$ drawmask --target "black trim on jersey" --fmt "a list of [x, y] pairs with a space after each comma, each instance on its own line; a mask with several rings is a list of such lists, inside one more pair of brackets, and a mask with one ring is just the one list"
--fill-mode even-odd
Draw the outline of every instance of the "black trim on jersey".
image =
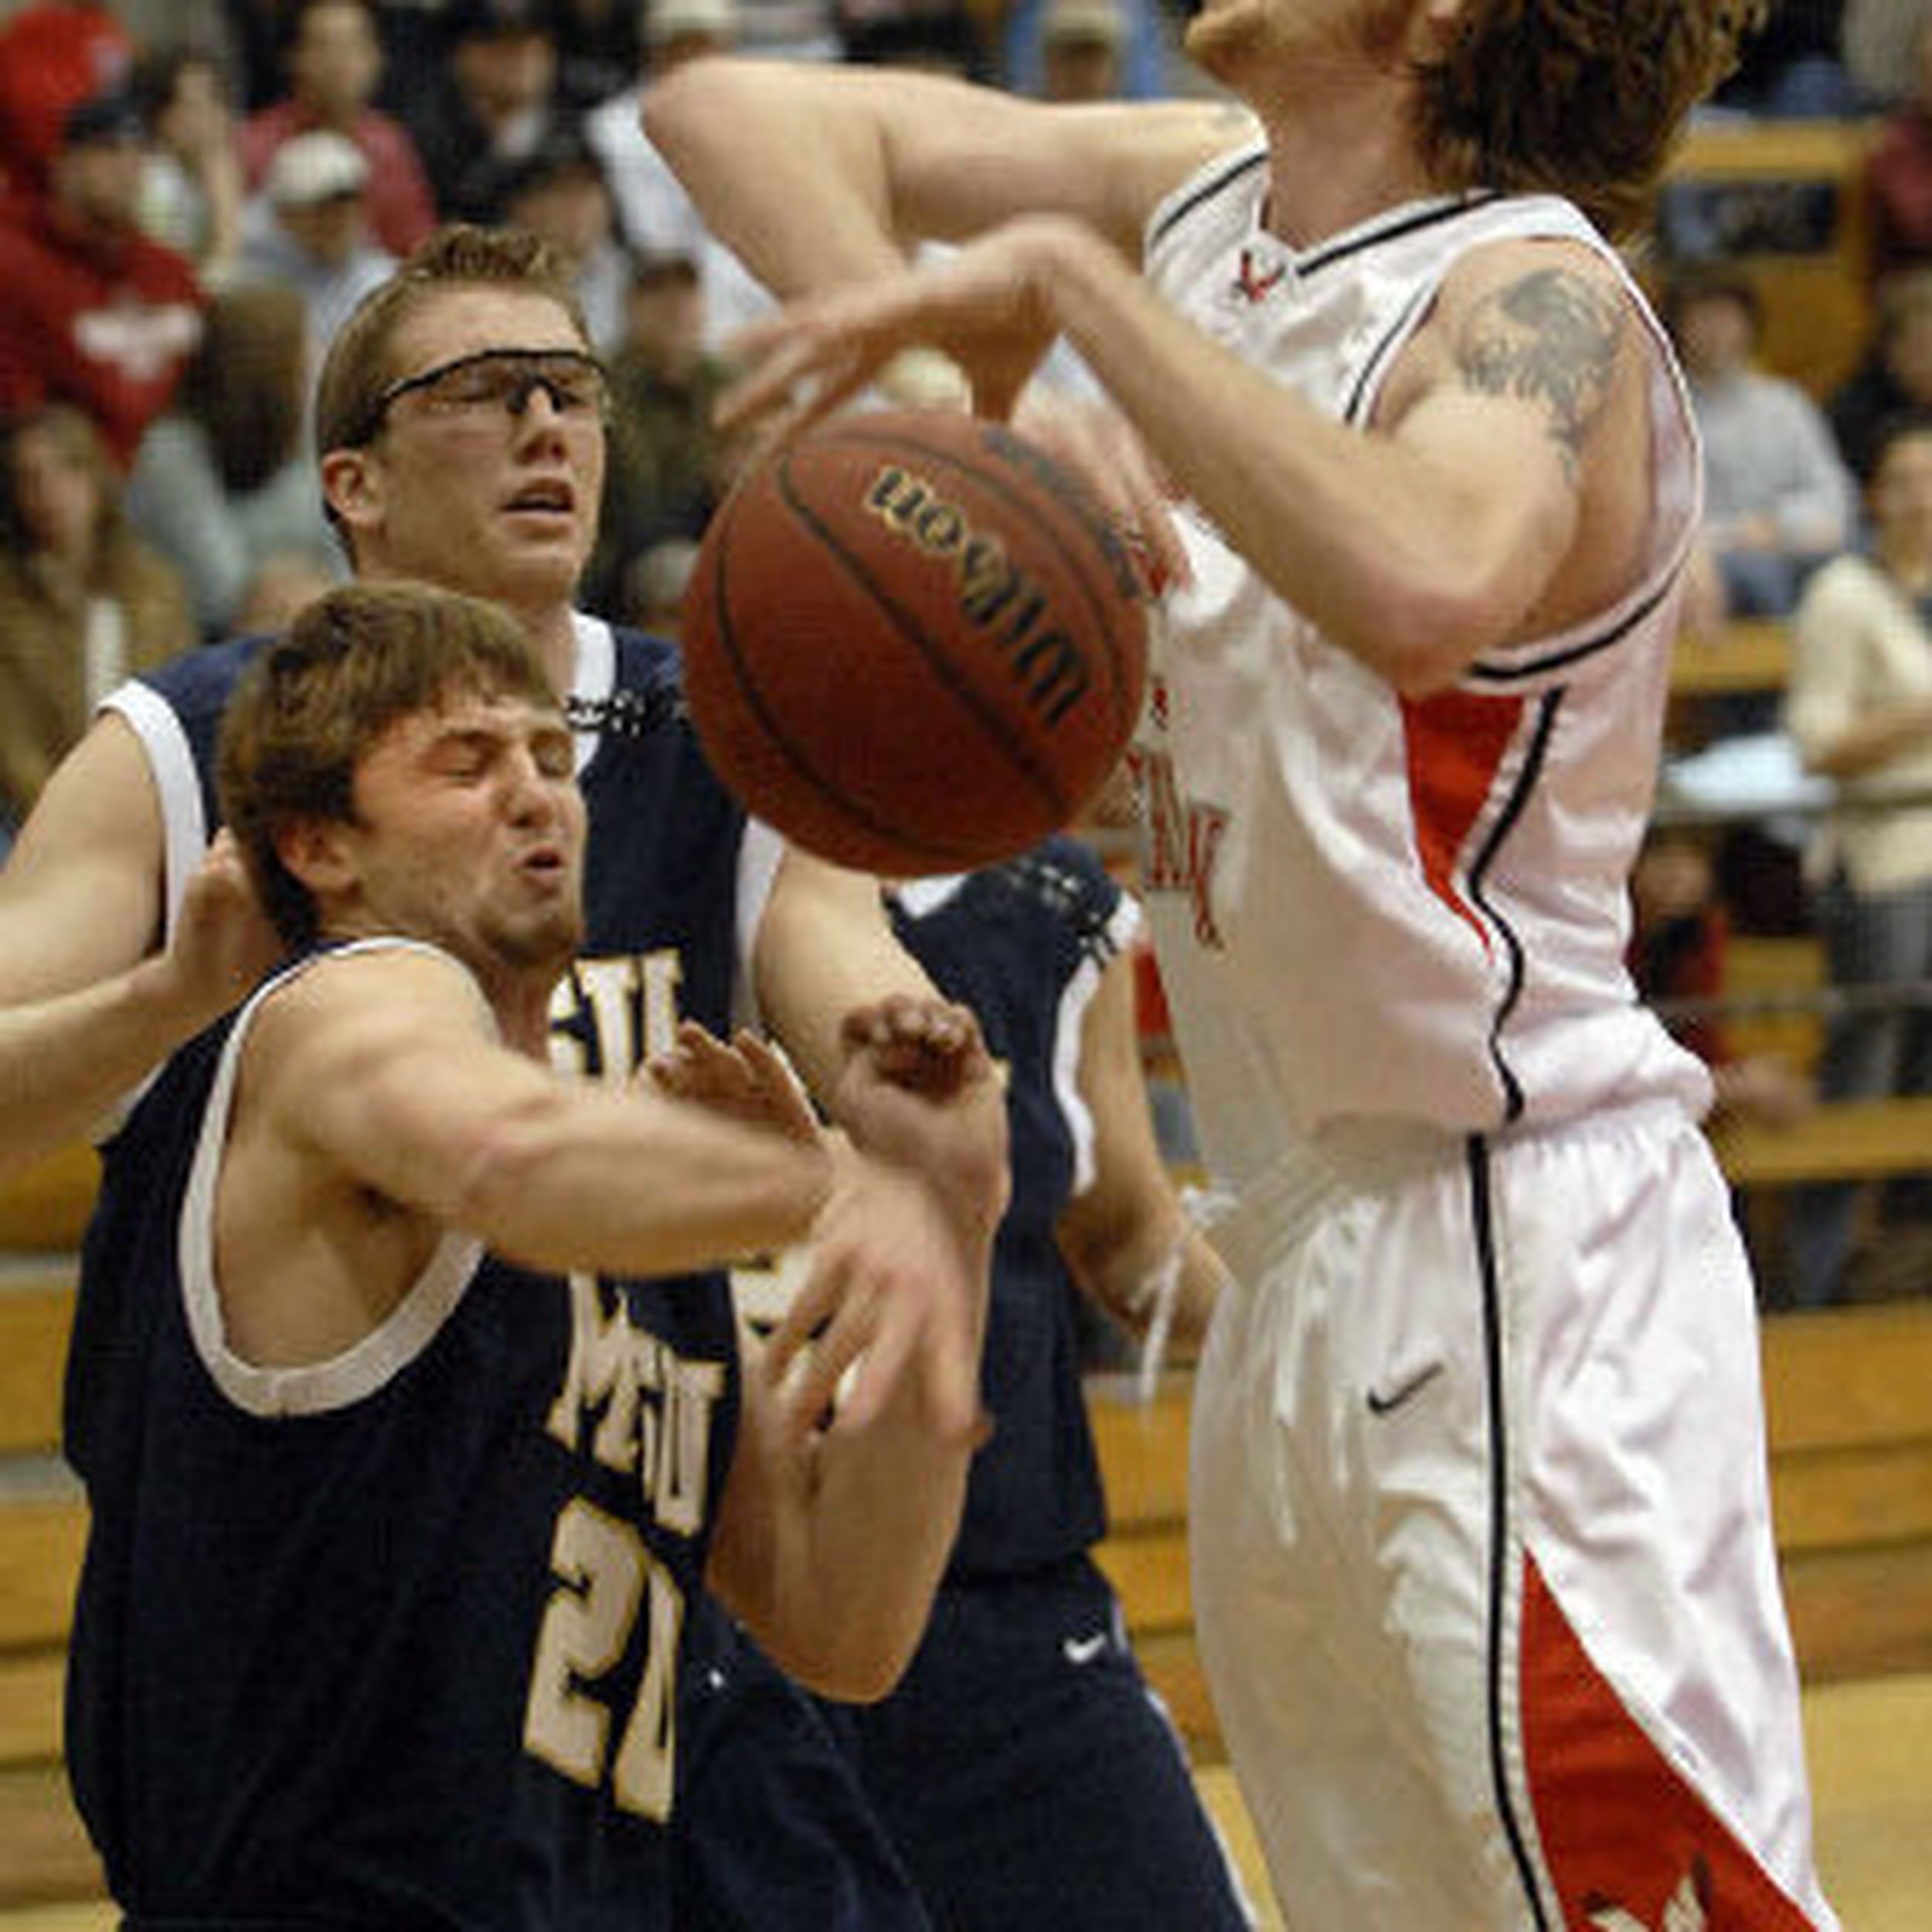
[[1221, 172], [1196, 189], [1148, 232], [1145, 251], [1150, 253], [1170, 231], [1206, 202], [1257, 168], [1265, 166], [1269, 158], [1264, 148], [1238, 158]]
[[1492, 1022], [1488, 1045], [1491, 1056], [1505, 1093], [1505, 1121], [1514, 1121], [1522, 1114], [1525, 1104], [1522, 1089], [1502, 1051], [1502, 1035], [1524, 988], [1526, 957], [1520, 939], [1482, 892], [1485, 876], [1524, 810], [1539, 777], [1564, 690], [1560, 688], [1545, 695], [1539, 705], [1536, 726], [1517, 782], [1478, 855], [1469, 876], [1469, 893], [1506, 948], [1509, 964], [1509, 983]]
[[1391, 223], [1357, 235], [1346, 236], [1294, 260], [1295, 273], [1304, 278], [1364, 250], [1404, 236], [1443, 222], [1454, 219], [1503, 198], [1497, 191], [1485, 191], [1448, 203], [1426, 207]]
[[1364, 363], [1342, 413], [1342, 420], [1353, 426], [1369, 405], [1371, 386], [1378, 379], [1389, 359], [1400, 344], [1407, 338], [1414, 318], [1421, 309], [1434, 301], [1440, 286], [1439, 281], [1428, 284], [1413, 295]]
[[1487, 664], [1479, 661], [1471, 665], [1467, 675], [1471, 680], [1492, 685], [1506, 685], [1565, 668], [1613, 646], [1652, 614], [1674, 588], [1682, 566], [1667, 572], [1655, 591], [1619, 621], [1599, 634], [1534, 659], [1508, 665]]
[[1504, 1623], [1509, 1598], [1506, 1563], [1509, 1546], [1509, 1468], [1512, 1445], [1509, 1438], [1499, 1270], [1497, 1264], [1490, 1151], [1486, 1136], [1472, 1134], [1464, 1143], [1481, 1304], [1489, 1445], [1488, 1461], [1489, 1486], [1488, 1624], [1486, 1661], [1487, 1740], [1496, 1808], [1537, 1932], [1549, 1932], [1549, 1925], [1522, 1821], [1511, 1791], [1504, 1733]]

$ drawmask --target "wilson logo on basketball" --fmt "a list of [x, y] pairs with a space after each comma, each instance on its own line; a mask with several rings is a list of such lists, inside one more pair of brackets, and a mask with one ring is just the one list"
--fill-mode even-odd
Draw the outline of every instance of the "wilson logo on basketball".
[[939, 495], [927, 480], [897, 464], [880, 468], [866, 497], [866, 505], [897, 539], [914, 544], [923, 554], [951, 566], [956, 576], [961, 608], [969, 621], [1011, 658], [1015, 676], [1024, 685], [1028, 701], [1049, 726], [1059, 722], [1087, 691], [1092, 679], [1085, 658], [1075, 641], [1049, 616], [1047, 597], [997, 538], [975, 529], [961, 508]]

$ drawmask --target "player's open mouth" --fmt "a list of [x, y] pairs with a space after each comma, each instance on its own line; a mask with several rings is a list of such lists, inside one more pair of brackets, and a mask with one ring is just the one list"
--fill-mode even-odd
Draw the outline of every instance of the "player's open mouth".
[[570, 515], [574, 512], [576, 497], [574, 489], [566, 480], [559, 480], [529, 484], [509, 498], [505, 508], [512, 513]]

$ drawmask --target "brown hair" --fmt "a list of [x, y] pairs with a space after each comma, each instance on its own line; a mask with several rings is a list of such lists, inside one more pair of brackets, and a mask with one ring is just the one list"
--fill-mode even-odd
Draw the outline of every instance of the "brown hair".
[[495, 605], [419, 583], [342, 586], [316, 599], [251, 661], [223, 715], [217, 773], [223, 815], [241, 847], [257, 893], [283, 938], [295, 947], [311, 944], [318, 935], [317, 912], [310, 892], [281, 862], [276, 840], [299, 822], [356, 823], [353, 778], [361, 760], [390, 726], [468, 692], [519, 698], [554, 709], [559, 700], [523, 631]]
[[437, 229], [407, 257], [390, 278], [366, 297], [331, 340], [319, 376], [314, 409], [316, 454], [366, 446], [379, 429], [379, 403], [384, 389], [407, 372], [393, 367], [390, 352], [395, 335], [408, 317], [426, 301], [450, 288], [477, 285], [519, 290], [548, 297], [565, 311], [587, 350], [590, 345], [589, 332], [568, 274], [547, 243], [526, 230], [455, 223]]
[[126, 536], [122, 482], [95, 421], [75, 405], [63, 402], [48, 402], [0, 423], [0, 541], [17, 554], [26, 556], [42, 549], [42, 535], [32, 527], [21, 501], [15, 458], [19, 444], [30, 436], [43, 435], [75, 466], [87, 471], [95, 485], [97, 498], [90, 584], [96, 588], [111, 547]]
[[238, 284], [220, 292], [206, 313], [202, 338], [182, 374], [177, 405], [202, 425], [226, 488], [238, 493], [253, 491], [272, 478], [301, 448], [308, 367], [308, 311], [301, 295], [286, 284], [264, 281]]
[[1572, 198], [1608, 236], [1624, 236], [1647, 215], [1658, 176], [1685, 115], [1734, 65], [1740, 39], [1767, 17], [1768, 0], [1464, 0], [1441, 58], [1427, 65], [1421, 73], [1416, 134], [1430, 175], [1445, 188], [1555, 192]]

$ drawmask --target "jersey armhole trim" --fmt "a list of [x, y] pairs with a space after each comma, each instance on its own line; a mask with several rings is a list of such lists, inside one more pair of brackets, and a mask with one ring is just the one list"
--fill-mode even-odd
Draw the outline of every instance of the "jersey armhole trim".
[[449, 957], [441, 949], [413, 940], [378, 939], [313, 956], [284, 970], [253, 995], [226, 1039], [206, 1107], [178, 1229], [178, 1265], [184, 1309], [195, 1353], [224, 1398], [243, 1413], [263, 1420], [318, 1415], [348, 1408], [379, 1391], [427, 1349], [457, 1307], [484, 1257], [482, 1242], [457, 1230], [446, 1232], [424, 1267], [384, 1321], [347, 1349], [322, 1362], [275, 1368], [249, 1362], [230, 1347], [214, 1265], [214, 1208], [243, 1049], [250, 1026], [264, 1002], [321, 958], [338, 958], [349, 952], [400, 948]]

